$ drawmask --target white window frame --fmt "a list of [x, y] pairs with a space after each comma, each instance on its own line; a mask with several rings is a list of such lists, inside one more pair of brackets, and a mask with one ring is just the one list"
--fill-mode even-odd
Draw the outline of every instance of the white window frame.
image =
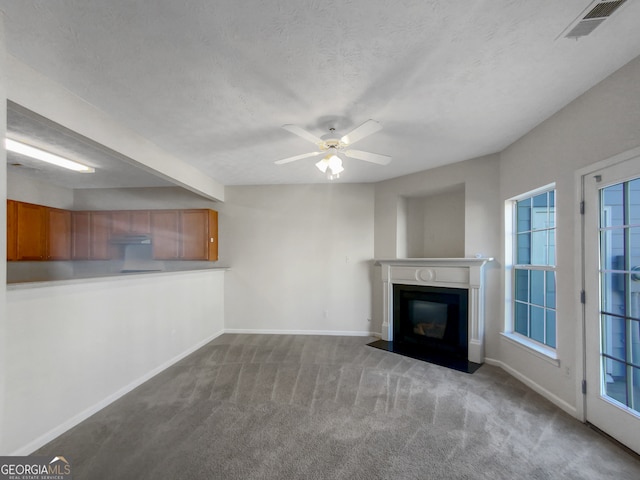
[[[515, 275], [516, 265], [515, 250], [517, 202], [521, 200], [539, 195], [546, 192], [555, 191], [555, 205], [556, 213], [558, 201], [557, 197], [556, 184], [552, 183], [513, 197], [505, 201], [505, 256], [504, 260], [505, 270], [505, 317], [503, 337], [516, 346], [523, 348], [541, 358], [555, 365], [559, 365], [557, 353], [558, 343], [557, 332], [558, 332], [557, 297], [558, 284], [556, 279], [556, 348], [551, 347], [515, 331]], [[557, 212], [554, 223], [556, 248], [554, 254], [555, 261], [553, 266], [544, 266], [532, 265], [532, 269], [557, 272], [557, 245], [558, 241], [557, 234]]]

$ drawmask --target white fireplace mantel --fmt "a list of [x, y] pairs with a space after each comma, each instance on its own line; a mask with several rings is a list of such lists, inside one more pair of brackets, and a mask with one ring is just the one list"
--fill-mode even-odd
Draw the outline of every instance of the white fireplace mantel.
[[393, 341], [393, 284], [433, 286], [468, 289], [468, 360], [477, 363], [484, 363], [484, 293], [483, 266], [494, 258], [405, 258], [401, 259], [376, 259], [374, 264], [382, 266], [383, 296], [383, 309], [382, 340]]

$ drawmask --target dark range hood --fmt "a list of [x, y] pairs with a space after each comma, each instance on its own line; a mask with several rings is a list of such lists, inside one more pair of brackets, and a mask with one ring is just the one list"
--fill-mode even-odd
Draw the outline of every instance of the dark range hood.
[[118, 235], [110, 237], [110, 243], [118, 245], [151, 245], [152, 239], [150, 235], [138, 234], [125, 234], [123, 235]]
[[111, 244], [123, 246], [123, 264], [121, 270], [124, 273], [159, 271], [164, 271], [164, 262], [153, 259], [152, 238], [150, 235], [139, 235], [126, 234], [111, 237], [110, 242]]

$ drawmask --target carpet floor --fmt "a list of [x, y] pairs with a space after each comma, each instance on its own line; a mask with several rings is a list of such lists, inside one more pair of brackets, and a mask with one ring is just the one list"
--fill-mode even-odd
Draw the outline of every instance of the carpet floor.
[[350, 337], [224, 334], [35, 452], [39, 455], [63, 455], [72, 463], [74, 480], [167, 479], [279, 479], [346, 479], [350, 480], [399, 479], [598, 479], [637, 480], [640, 476], [640, 460], [570, 416], [497, 367], [485, 365], [471, 375], [365, 346], [374, 338]]

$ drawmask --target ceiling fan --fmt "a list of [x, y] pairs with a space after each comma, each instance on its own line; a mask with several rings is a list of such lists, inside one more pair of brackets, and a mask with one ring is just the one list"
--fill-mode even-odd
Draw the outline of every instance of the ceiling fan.
[[282, 128], [313, 143], [318, 147], [319, 151], [310, 152], [276, 161], [275, 164], [281, 165], [306, 158], [324, 155], [323, 159], [316, 163], [316, 167], [322, 172], [327, 174], [327, 178], [332, 179], [339, 178], [339, 174], [344, 170], [339, 153], [347, 157], [361, 160], [381, 165], [387, 165], [392, 158], [386, 155], [350, 149], [349, 147], [358, 141], [380, 130], [382, 126], [377, 122], [370, 119], [354, 129], [349, 133], [338, 138], [334, 128], [329, 128], [330, 132], [321, 138], [296, 125], [285, 124]]

